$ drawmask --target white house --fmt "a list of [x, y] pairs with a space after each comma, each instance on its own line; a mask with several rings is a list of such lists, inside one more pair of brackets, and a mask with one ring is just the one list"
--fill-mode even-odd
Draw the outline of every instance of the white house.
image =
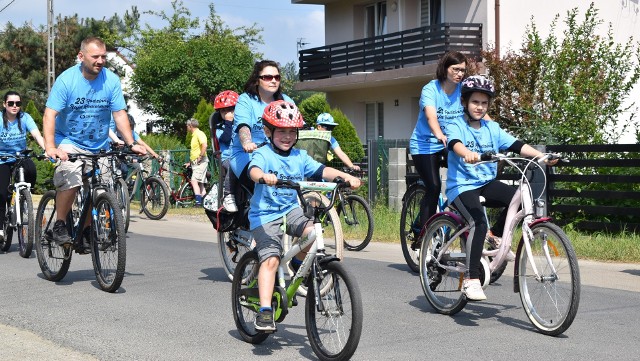
[[110, 69], [116, 72], [120, 75], [123, 92], [127, 100], [128, 112], [134, 119], [136, 123], [134, 130], [140, 134], [151, 132], [153, 123], [158, 119], [157, 115], [144, 112], [133, 99], [128, 96], [131, 94], [131, 78], [134, 72], [133, 65], [124, 55], [116, 51], [107, 53], [107, 60], [111, 66]]
[[[409, 139], [418, 115], [418, 99], [422, 86], [434, 78], [438, 57], [448, 50], [459, 50], [474, 58], [490, 44], [497, 44], [503, 54], [509, 47], [518, 51], [527, 26], [533, 17], [540, 35], [545, 36], [555, 15], [559, 13], [558, 30], [562, 30], [562, 22], [570, 8], [587, 9], [591, 2], [583, 0], [571, 0], [534, 2], [522, 0], [392, 0], [382, 1], [360, 0], [292, 0], [292, 4], [313, 4], [324, 5], [325, 21], [325, 47], [300, 50], [300, 82], [295, 85], [297, 90], [324, 91], [331, 106], [340, 108], [353, 122], [362, 142], [380, 137], [387, 139]], [[606, 22], [599, 29], [605, 35], [608, 23], [612, 23], [616, 41], [626, 42], [630, 36], [640, 39], [640, 11], [639, 0], [593, 0], [599, 11], [598, 17]], [[635, 133], [630, 130], [620, 142], [635, 143]], [[636, 86], [629, 99], [637, 101], [640, 97], [640, 86]]]

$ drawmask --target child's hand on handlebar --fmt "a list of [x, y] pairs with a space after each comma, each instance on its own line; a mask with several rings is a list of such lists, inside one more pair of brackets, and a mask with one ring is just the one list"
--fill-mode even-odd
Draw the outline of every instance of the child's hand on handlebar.
[[276, 184], [278, 180], [276, 175], [274, 174], [272, 174], [264, 173], [262, 177], [261, 178], [264, 182], [266, 184], [270, 186], [272, 186]]
[[360, 179], [356, 177], [349, 175], [348, 176], [344, 178], [346, 182], [349, 182], [351, 190], [352, 189], [356, 189], [360, 187], [361, 183]]
[[464, 160], [466, 163], [473, 164], [478, 162], [479, 160], [480, 162], [480, 156], [478, 153], [470, 151], [464, 155]]

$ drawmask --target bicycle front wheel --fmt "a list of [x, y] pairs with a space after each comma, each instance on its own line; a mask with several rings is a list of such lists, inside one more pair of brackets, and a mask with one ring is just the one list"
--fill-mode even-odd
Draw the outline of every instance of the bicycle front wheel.
[[421, 227], [418, 223], [420, 218], [420, 205], [425, 195], [426, 191], [423, 185], [419, 184], [409, 188], [405, 196], [401, 212], [400, 227], [400, 241], [403, 255], [408, 266], [414, 272], [419, 272], [419, 263], [418, 259], [420, 251], [420, 242], [418, 238]]
[[342, 224], [341, 224], [344, 235], [344, 244], [347, 249], [353, 251], [359, 251], [365, 248], [369, 243], [373, 235], [374, 227], [374, 220], [371, 208], [366, 200], [359, 195], [351, 194], [346, 197], [344, 203], [340, 205], [338, 213], [341, 217]]
[[148, 218], [154, 220], [162, 219], [167, 213], [169, 206], [169, 189], [165, 182], [159, 178], [154, 176], [146, 179], [141, 195], [141, 206], [143, 211]]
[[56, 192], [53, 190], [48, 190], [42, 197], [39, 203], [35, 223], [35, 242], [37, 259], [45, 279], [55, 282], [62, 280], [68, 271], [70, 264], [72, 255], [70, 251], [66, 251], [53, 240], [53, 227], [57, 218], [57, 214], [55, 206], [55, 200]]
[[194, 191], [190, 183], [188, 182], [183, 184], [179, 191], [178, 200], [176, 201], [176, 205], [180, 205], [183, 207], [193, 207], [195, 204], [195, 196]]
[[25, 188], [20, 190], [20, 196], [19, 201], [20, 203], [21, 223], [16, 225], [16, 231], [18, 238], [19, 255], [24, 258], [28, 258], [31, 256], [33, 248], [35, 232], [35, 225], [33, 205], [31, 194], [29, 190]]
[[94, 214], [91, 228], [92, 258], [95, 275], [101, 289], [107, 292], [115, 292], [120, 286], [124, 276], [126, 260], [126, 234], [124, 230], [124, 221], [119, 207], [119, 203], [114, 196], [108, 193], [102, 193], [95, 197], [94, 206]]
[[239, 260], [243, 255], [251, 250], [251, 244], [247, 243], [252, 240], [250, 231], [241, 227], [229, 232], [217, 232], [220, 255], [222, 259], [225, 271], [228, 277], [232, 282], [235, 270]]
[[308, 291], [305, 307], [305, 317], [307, 333], [312, 348], [320, 360], [347, 360], [355, 353], [361, 336], [363, 317], [363, 311], [360, 291], [355, 279], [344, 267], [340, 262], [334, 261], [321, 266], [317, 273], [310, 275], [307, 283]]
[[[580, 277], [576, 254], [566, 234], [555, 224], [544, 222], [531, 227], [533, 238], [530, 245], [533, 257], [529, 258], [524, 245], [525, 239], [521, 240], [517, 250], [516, 277], [519, 287], [521, 301], [528, 317], [533, 324], [541, 333], [554, 336], [562, 333], [570, 327], [576, 315], [580, 299]], [[538, 274], [537, 276], [531, 266], [535, 264]]]
[[122, 178], [118, 178], [114, 183], [115, 197], [120, 203], [122, 207], [122, 211], [124, 222], [125, 228], [125, 232], [128, 232], [130, 221], [130, 201], [128, 188], [126, 182]]
[[420, 257], [420, 279], [423, 291], [428, 302], [438, 313], [449, 315], [455, 314], [464, 308], [467, 302], [461, 291], [466, 267], [466, 254], [464, 250], [464, 239], [461, 237], [451, 242], [445, 252], [441, 252], [443, 248], [452, 238], [459, 229], [459, 224], [449, 216], [441, 215], [430, 222], [421, 238]]
[[254, 322], [260, 306], [258, 287], [258, 272], [260, 266], [258, 256], [255, 252], [246, 252], [240, 259], [235, 270], [232, 285], [232, 294], [231, 296], [234, 320], [238, 331], [244, 341], [254, 344], [258, 344], [264, 341], [268, 337], [268, 333], [259, 332], [255, 330]]

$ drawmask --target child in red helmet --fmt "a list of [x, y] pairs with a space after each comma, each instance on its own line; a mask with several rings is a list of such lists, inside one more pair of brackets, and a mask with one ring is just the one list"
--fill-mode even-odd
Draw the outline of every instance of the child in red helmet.
[[[261, 307], [255, 321], [255, 328], [259, 331], [272, 332], [276, 330], [271, 303], [276, 274], [282, 252], [281, 240], [283, 233], [281, 226], [286, 218], [286, 230], [290, 235], [304, 239], [315, 239], [315, 233], [312, 221], [304, 215], [294, 190], [278, 189], [273, 188], [279, 178], [300, 181], [307, 179], [331, 181], [337, 177], [341, 177], [348, 181], [354, 189], [360, 186], [360, 179], [330, 167], [326, 167], [309, 156], [306, 151], [293, 148], [298, 138], [298, 130], [304, 126], [304, 122], [295, 104], [279, 100], [271, 103], [266, 107], [262, 116], [264, 132], [271, 143], [254, 151], [248, 168], [250, 177], [256, 184], [250, 207], [249, 215], [250, 227], [256, 243], [255, 250], [259, 257], [260, 265], [258, 280]], [[299, 253], [291, 262], [294, 268], [300, 265], [304, 255]], [[264, 184], [259, 183], [262, 179]]]
[[229, 171], [230, 164], [229, 160], [230, 152], [229, 146], [231, 141], [235, 107], [239, 97], [237, 93], [231, 90], [225, 90], [216, 96], [214, 102], [214, 107], [215, 111], [211, 116], [209, 120], [210, 132], [214, 151], [220, 152], [221, 168], [221, 176], [223, 180], [222, 194], [222, 205], [226, 211], [232, 213], [238, 210], [235, 200], [235, 193], [237, 178], [233, 173]]

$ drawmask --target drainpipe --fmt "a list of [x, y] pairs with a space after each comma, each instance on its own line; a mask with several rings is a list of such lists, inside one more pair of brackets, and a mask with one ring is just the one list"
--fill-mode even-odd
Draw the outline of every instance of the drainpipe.
[[500, 0], [495, 0], [495, 15], [494, 13], [495, 19], [495, 54], [497, 58], [500, 58]]

